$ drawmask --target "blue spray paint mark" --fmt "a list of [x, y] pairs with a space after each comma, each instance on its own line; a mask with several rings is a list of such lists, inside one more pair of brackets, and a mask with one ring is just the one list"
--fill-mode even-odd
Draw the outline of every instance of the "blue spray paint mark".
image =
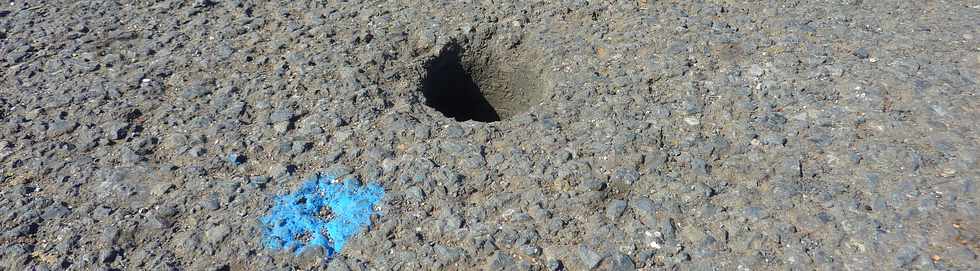
[[276, 203], [268, 215], [260, 219], [264, 226], [264, 244], [269, 249], [288, 249], [299, 255], [308, 247], [319, 246], [324, 248], [328, 259], [341, 250], [349, 238], [371, 224], [370, 217], [373, 213], [373, 207], [384, 195], [384, 189], [377, 184], [359, 185], [357, 180], [347, 180], [341, 183], [334, 183], [335, 178], [326, 176], [317, 176], [307, 181], [294, 193], [276, 197]]

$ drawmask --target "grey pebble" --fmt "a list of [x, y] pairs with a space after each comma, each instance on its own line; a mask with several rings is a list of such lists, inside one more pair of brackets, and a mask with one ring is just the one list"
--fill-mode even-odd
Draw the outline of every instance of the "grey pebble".
[[208, 229], [205, 233], [205, 240], [212, 244], [216, 244], [224, 240], [230, 233], [232, 229], [228, 225], [224, 224], [219, 224]]
[[510, 256], [500, 252], [495, 252], [487, 261], [485, 269], [490, 270], [518, 270], [517, 265], [514, 259]]
[[602, 256], [600, 255], [592, 249], [583, 245], [578, 247], [577, 252], [578, 259], [580, 260], [583, 265], [584, 269], [590, 270], [598, 266], [601, 260], [602, 260]]
[[77, 122], [71, 121], [59, 120], [51, 123], [49, 127], [48, 126], [48, 131], [47, 136], [51, 137], [55, 137], [70, 133], [78, 126]]
[[276, 123], [287, 122], [291, 120], [294, 116], [293, 112], [289, 111], [275, 111], [271, 113], [270, 112], [269, 119], [270, 123]]
[[861, 59], [865, 59], [869, 58], [870, 55], [868, 50], [866, 48], [862, 47], [854, 50], [853, 54], [859, 58]]
[[612, 221], [617, 221], [626, 209], [627, 205], [626, 201], [615, 199], [617, 200], [612, 200], [607, 204], [605, 214], [608, 219]]
[[638, 198], [630, 200], [629, 204], [633, 211], [641, 220], [645, 225], [649, 226], [653, 226], [657, 225], [657, 221], [656, 212], [658, 208], [650, 199], [642, 198]]

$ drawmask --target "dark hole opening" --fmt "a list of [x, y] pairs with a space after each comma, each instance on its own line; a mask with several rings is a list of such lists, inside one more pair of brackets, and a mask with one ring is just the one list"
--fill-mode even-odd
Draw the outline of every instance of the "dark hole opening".
[[445, 51], [429, 63], [428, 72], [423, 81], [423, 94], [426, 98], [426, 104], [447, 116], [460, 121], [473, 120], [483, 122], [495, 122], [501, 119], [498, 113], [486, 98], [478, 85], [474, 80], [470, 70], [464, 65], [458, 47]]

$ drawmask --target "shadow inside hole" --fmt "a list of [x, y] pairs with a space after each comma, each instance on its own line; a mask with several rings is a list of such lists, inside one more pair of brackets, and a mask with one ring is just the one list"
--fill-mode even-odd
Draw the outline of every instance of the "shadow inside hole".
[[451, 49], [445, 51], [438, 57], [430, 62], [427, 69], [427, 74], [423, 81], [423, 94], [426, 98], [426, 104], [442, 113], [459, 121], [473, 120], [483, 122], [494, 122], [500, 120], [500, 116], [483, 94], [469, 72], [463, 64], [458, 49]]

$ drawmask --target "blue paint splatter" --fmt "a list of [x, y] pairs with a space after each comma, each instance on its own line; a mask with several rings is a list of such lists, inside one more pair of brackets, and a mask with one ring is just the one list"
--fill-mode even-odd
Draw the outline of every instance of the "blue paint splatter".
[[319, 246], [324, 248], [328, 259], [341, 250], [349, 238], [371, 224], [370, 217], [373, 213], [373, 207], [384, 195], [384, 189], [377, 184], [359, 185], [357, 180], [349, 180], [339, 183], [334, 183], [335, 178], [327, 176], [317, 176], [307, 181], [294, 193], [276, 197], [276, 203], [268, 215], [260, 219], [264, 226], [264, 244], [271, 249], [287, 249], [299, 255], [308, 247]]

